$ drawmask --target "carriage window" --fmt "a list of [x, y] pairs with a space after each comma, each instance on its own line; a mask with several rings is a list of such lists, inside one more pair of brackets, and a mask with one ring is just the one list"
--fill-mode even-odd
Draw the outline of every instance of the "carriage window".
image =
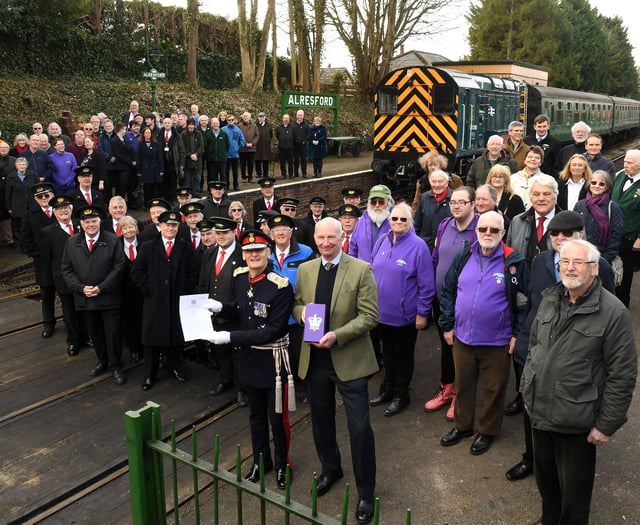
[[432, 109], [434, 115], [439, 114], [453, 114], [456, 109], [456, 93], [455, 86], [447, 84], [438, 84], [433, 86], [432, 93], [433, 108]]
[[384, 88], [379, 91], [378, 102], [378, 108], [379, 114], [397, 114], [397, 102], [398, 94], [396, 88]]

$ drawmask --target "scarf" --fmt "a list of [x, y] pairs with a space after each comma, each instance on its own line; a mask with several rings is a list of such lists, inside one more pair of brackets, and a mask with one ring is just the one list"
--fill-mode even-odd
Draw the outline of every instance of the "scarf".
[[441, 203], [446, 198], [448, 194], [449, 188], [447, 187], [441, 194], [437, 195], [433, 195], [437, 203]]
[[609, 193], [604, 193], [597, 197], [594, 197], [591, 192], [587, 192], [586, 199], [586, 205], [589, 212], [590, 212], [597, 224], [599, 229], [599, 235], [598, 244], [605, 247], [608, 243], [611, 236], [611, 226], [610, 219], [606, 213], [602, 210], [601, 206], [606, 204], [609, 199]]

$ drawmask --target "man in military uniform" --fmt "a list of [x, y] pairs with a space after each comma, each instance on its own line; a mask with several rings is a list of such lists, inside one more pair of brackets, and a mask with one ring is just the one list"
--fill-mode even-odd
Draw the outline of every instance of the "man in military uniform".
[[265, 177], [258, 180], [258, 184], [260, 185], [261, 196], [253, 201], [252, 205], [253, 213], [252, 217], [256, 228], [258, 228], [256, 221], [260, 211], [275, 209], [277, 199], [275, 196], [275, 187], [276, 179], [269, 177]]
[[228, 210], [231, 202], [225, 192], [227, 185], [225, 181], [212, 180], [208, 182], [208, 186], [210, 194], [203, 202], [204, 206], [203, 213], [205, 218], [209, 218], [214, 216], [219, 217], [225, 217], [229, 216]]
[[142, 323], [142, 343], [144, 347], [145, 371], [146, 377], [141, 388], [146, 391], [152, 388], [155, 383], [158, 371], [161, 350], [166, 357], [166, 369], [177, 381], [184, 382], [186, 378], [180, 367], [180, 353], [184, 345], [184, 338], [179, 316], [179, 296], [193, 293], [197, 278], [197, 271], [195, 253], [189, 242], [178, 237], [178, 229], [181, 224], [180, 213], [173, 211], [164, 211], [158, 218], [160, 233], [157, 237], [140, 245], [138, 255], [132, 267], [131, 280], [142, 290], [145, 297], [144, 301]]
[[122, 367], [122, 340], [120, 311], [122, 296], [122, 282], [125, 265], [125, 256], [120, 243], [115, 234], [99, 230], [103, 212], [101, 208], [94, 206], [86, 206], [77, 211], [83, 233], [73, 236], [67, 241], [62, 260], [62, 275], [67, 285], [73, 292], [76, 309], [82, 311], [99, 362], [89, 374], [94, 377], [106, 372], [111, 366], [115, 383], [119, 385], [127, 382]]
[[[235, 231], [236, 224], [231, 218], [213, 217], [209, 222], [213, 230], [217, 244], [203, 256], [198, 284], [198, 291], [208, 293], [210, 298], [225, 303], [231, 303], [235, 301], [234, 274], [236, 269], [245, 266], [240, 249], [236, 242]], [[211, 395], [217, 396], [228, 390], [235, 383], [237, 400], [239, 406], [248, 406], [246, 390], [239, 381], [239, 349], [230, 344], [213, 346], [213, 356], [219, 367], [220, 379], [211, 391]], [[240, 328], [240, 321], [236, 319], [231, 319], [218, 316], [213, 319], [214, 330], [236, 330]]]
[[[215, 300], [210, 300], [210, 310], [226, 318], [239, 317], [241, 330], [215, 332], [212, 344], [229, 344], [241, 347], [240, 366], [240, 380], [247, 388], [250, 410], [250, 424], [253, 453], [253, 466], [244, 479], [254, 482], [259, 480], [259, 456], [263, 455], [265, 472], [276, 469], [277, 487], [284, 489], [286, 485], [286, 469], [288, 462], [289, 437], [288, 418], [283, 416], [283, 410], [295, 409], [295, 397], [293, 391], [293, 380], [288, 357], [288, 323], [293, 305], [293, 290], [288, 280], [273, 272], [273, 266], [269, 259], [273, 243], [272, 239], [259, 230], [246, 230], [241, 236], [239, 241], [246, 266], [235, 271], [235, 302], [223, 304]], [[274, 456], [272, 457], [269, 444], [269, 426], [270, 421], [274, 444]]]
[[59, 295], [62, 308], [63, 318], [66, 331], [67, 353], [70, 357], [77, 356], [79, 349], [78, 323], [72, 291], [63, 280], [61, 269], [62, 259], [66, 243], [71, 237], [80, 231], [79, 223], [72, 221], [72, 199], [67, 196], [56, 196], [50, 202], [56, 221], [42, 229], [41, 256], [44, 269], [47, 274], [47, 281], [53, 283], [56, 291]]

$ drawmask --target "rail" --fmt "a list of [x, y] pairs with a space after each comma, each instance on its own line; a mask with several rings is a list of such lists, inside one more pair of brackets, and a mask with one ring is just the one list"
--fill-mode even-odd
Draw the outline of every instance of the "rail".
[[[284, 512], [284, 523], [288, 524], [292, 516], [316, 525], [335, 525], [347, 523], [349, 495], [349, 484], [345, 486], [341, 517], [339, 521], [317, 511], [317, 476], [315, 472], [312, 481], [312, 502], [310, 508], [291, 499], [291, 474], [287, 467], [285, 494], [280, 494], [265, 488], [263, 461], [260, 457], [260, 483], [254, 483], [244, 480], [241, 475], [241, 461], [240, 446], [237, 447], [235, 472], [219, 468], [220, 445], [218, 435], [215, 441], [212, 464], [198, 457], [197, 435], [194, 427], [191, 438], [191, 453], [176, 448], [175, 428], [172, 422], [169, 444], [161, 440], [161, 417], [159, 404], [149, 401], [142, 409], [125, 412], [133, 525], [165, 525], [167, 521], [164, 470], [164, 460], [169, 459], [171, 469], [174, 524], [179, 525], [178, 464], [192, 470], [195, 523], [200, 524], [203, 505], [200, 501], [201, 491], [198, 474], [202, 474], [212, 479], [208, 486], [213, 489], [212, 503], [213, 523], [220, 524], [220, 484], [234, 489], [237, 523], [243, 524], [244, 515], [243, 494], [250, 496], [259, 500], [260, 523], [267, 523], [267, 507], [278, 509]], [[379, 523], [380, 502], [376, 499], [373, 521], [374, 525]], [[408, 508], [406, 516], [406, 525], [411, 525], [411, 512]], [[235, 505], [227, 504], [226, 511]]]

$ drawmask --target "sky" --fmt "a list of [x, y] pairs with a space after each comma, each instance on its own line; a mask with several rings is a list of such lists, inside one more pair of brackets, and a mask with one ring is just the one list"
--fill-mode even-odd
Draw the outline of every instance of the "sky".
[[[454, 22], [448, 24], [451, 29], [429, 38], [422, 38], [413, 41], [409, 40], [405, 45], [405, 51], [418, 50], [440, 54], [453, 61], [463, 59], [465, 55], [469, 53], [469, 48], [466, 38], [468, 31], [468, 24], [464, 17], [468, 12], [471, 1], [459, 0], [457, 10], [451, 18]], [[629, 39], [633, 47], [633, 54], [636, 64], [640, 67], [640, 32], [631, 28], [631, 22], [629, 4], [618, 0], [590, 0], [591, 6], [597, 9], [601, 14], [609, 17], [620, 16], [627, 27]], [[324, 67], [344, 67], [351, 69], [352, 65], [350, 57], [343, 44], [334, 38], [327, 48], [323, 62]], [[233, 19], [237, 18], [237, 1], [231, 0], [201, 0], [201, 11]], [[158, 0], [165, 5], [174, 5], [186, 8], [187, 0]], [[284, 33], [278, 37], [282, 48], [278, 51], [285, 56], [288, 37]], [[266, 9], [266, 0], [258, 0], [260, 9]], [[260, 24], [264, 14], [262, 10], [258, 17]], [[276, 9], [280, 8], [281, 3], [277, 0]]]

